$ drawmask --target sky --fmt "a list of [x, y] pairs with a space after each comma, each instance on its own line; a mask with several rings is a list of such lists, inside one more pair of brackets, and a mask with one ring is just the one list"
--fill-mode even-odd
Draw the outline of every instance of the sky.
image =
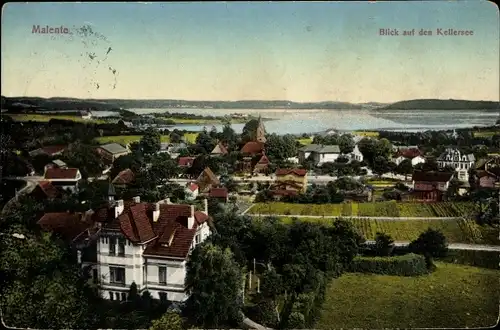
[[[290, 100], [300, 102], [333, 101], [354, 102], [395, 102], [400, 100], [426, 98], [484, 100], [499, 100], [500, 25], [498, 7], [490, 1], [468, 1], [390, 2], [329, 2], [145, 3], [8, 3], [2, 7], [1, 52], [1, 95], [8, 96], [149, 99], [222, 100]], [[49, 34], [33, 33], [33, 26], [67, 27], [71, 34]], [[470, 36], [437, 36], [437, 28], [474, 31]], [[400, 36], [380, 36], [380, 29], [396, 29]], [[419, 36], [420, 29], [432, 31], [432, 35]], [[401, 35], [414, 29], [416, 35]]]

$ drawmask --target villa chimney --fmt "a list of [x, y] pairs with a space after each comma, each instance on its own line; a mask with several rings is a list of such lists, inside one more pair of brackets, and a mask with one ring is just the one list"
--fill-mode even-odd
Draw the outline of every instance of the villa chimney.
[[122, 200], [118, 200], [115, 206], [115, 218], [116, 218], [123, 213], [124, 209], [124, 201]]
[[140, 203], [140, 196], [137, 196], [133, 197], [134, 204], [135, 203], [137, 204]]
[[157, 222], [159, 218], [160, 214], [160, 203], [156, 203], [154, 206], [153, 215], [153, 222]]
[[195, 217], [194, 215], [195, 211], [195, 206], [193, 205], [191, 205], [191, 215], [188, 219], [188, 229], [193, 229], [194, 225]]
[[170, 198], [166, 198], [166, 204], [172, 204]]
[[82, 263], [82, 254], [81, 250], [77, 250], [77, 263], [80, 264]]
[[205, 198], [203, 201], [204, 203], [204, 212], [207, 216], [208, 214], [208, 199]]

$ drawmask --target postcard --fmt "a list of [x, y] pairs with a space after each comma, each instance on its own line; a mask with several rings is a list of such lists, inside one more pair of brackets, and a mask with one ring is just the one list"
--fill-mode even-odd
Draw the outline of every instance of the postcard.
[[498, 4], [484, 0], [467, 1], [183, 2], [14, 2], [3, 5], [1, 29], [0, 204], [0, 319], [9, 329], [314, 329], [463, 328], [494, 327], [499, 321], [500, 211], [500, 26]]

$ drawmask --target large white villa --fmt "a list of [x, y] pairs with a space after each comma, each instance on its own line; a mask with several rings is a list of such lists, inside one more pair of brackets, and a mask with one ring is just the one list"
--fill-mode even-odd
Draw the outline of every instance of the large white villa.
[[449, 166], [455, 169], [458, 175], [458, 179], [462, 181], [468, 181], [468, 171], [473, 167], [475, 163], [475, 159], [474, 154], [466, 154], [455, 148], [448, 148], [438, 157], [437, 162], [438, 166], [441, 167]]
[[[182, 204], [173, 204], [167, 199], [154, 203], [141, 202], [138, 196], [131, 201], [115, 200], [110, 196], [109, 204], [93, 212], [79, 213], [46, 213], [38, 223], [47, 230], [57, 230], [63, 223], [67, 232], [72, 232], [70, 239], [74, 243], [82, 237], [97, 237], [97, 242], [93, 245], [91, 258], [82, 258], [81, 250], [78, 251], [78, 258], [82, 265], [90, 267], [92, 276], [99, 287], [100, 293], [104, 298], [112, 300], [126, 300], [130, 285], [135, 282], [139, 293], [148, 290], [153, 298], [178, 302], [184, 301], [187, 297], [184, 283], [186, 274], [186, 262], [193, 248], [207, 238], [211, 233], [208, 221], [208, 202], [204, 200], [204, 211], [196, 211], [194, 205]], [[91, 230], [94, 234], [90, 235]]]

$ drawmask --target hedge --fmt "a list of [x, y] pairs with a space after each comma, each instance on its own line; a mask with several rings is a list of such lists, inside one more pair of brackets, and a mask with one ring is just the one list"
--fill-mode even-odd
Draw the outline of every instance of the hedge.
[[361, 256], [355, 257], [351, 264], [350, 264], [347, 271], [362, 273], [371, 273], [388, 275], [407, 276], [416, 276], [428, 273], [425, 257], [421, 255], [411, 253], [402, 256], [386, 257], [365, 257]]
[[438, 258], [439, 261], [472, 266], [491, 269], [500, 269], [500, 253], [497, 251], [485, 251], [463, 250], [448, 250], [448, 255], [443, 258]]

